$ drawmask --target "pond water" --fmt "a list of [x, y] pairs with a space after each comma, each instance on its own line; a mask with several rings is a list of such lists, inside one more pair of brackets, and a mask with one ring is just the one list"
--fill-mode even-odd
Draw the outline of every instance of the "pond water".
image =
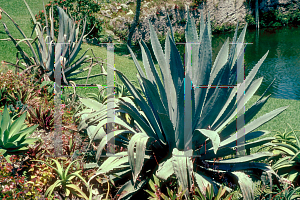
[[[258, 72], [256, 78], [264, 77], [263, 82], [256, 94], [261, 95], [272, 81], [276, 78], [274, 83], [267, 94], [272, 94], [271, 97], [278, 98], [300, 100], [300, 27], [295, 27], [291, 26], [289, 27], [285, 27], [262, 29], [258, 31], [254, 30], [247, 30], [245, 38], [245, 43], [253, 43], [251, 44], [247, 44], [245, 51], [245, 75], [247, 76], [248, 73], [263, 56], [269, 50], [268, 56], [263, 63]], [[213, 61], [228, 36], [231, 42], [235, 32], [230, 32], [232, 33], [214, 34], [212, 43], [213, 47]]]

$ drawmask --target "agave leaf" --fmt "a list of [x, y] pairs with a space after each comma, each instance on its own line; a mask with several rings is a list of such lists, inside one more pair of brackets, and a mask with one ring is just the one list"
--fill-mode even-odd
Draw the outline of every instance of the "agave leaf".
[[83, 38], [86, 27], [86, 16], [83, 23], [83, 27], [82, 34], [73, 50], [70, 56], [68, 62], [67, 60], [66, 67], [70, 62], [71, 64], [77, 55], [79, 53]]
[[27, 114], [26, 112], [24, 113], [14, 121], [10, 128], [10, 133], [9, 138], [13, 136], [20, 131], [21, 128], [25, 120], [26, 114]]
[[[174, 172], [178, 178], [179, 184], [183, 186], [183, 190], [184, 190], [188, 189], [191, 184], [192, 180], [193, 170], [193, 166], [192, 162], [191, 157], [186, 156], [185, 154], [191, 155], [192, 154], [192, 150], [189, 150], [185, 152], [181, 151], [180, 151], [176, 148], [174, 148], [172, 154], [173, 154], [172, 161], [173, 168]], [[188, 199], [188, 192], [187, 190], [185, 194]]]
[[121, 80], [125, 85], [136, 100], [137, 103], [141, 108], [144, 112], [147, 112], [147, 117], [150, 121], [150, 123], [154, 130], [156, 131], [158, 138], [159, 139], [163, 141], [164, 141], [164, 139], [161, 131], [159, 127], [156, 119], [152, 110], [149, 106], [144, 99], [136, 89], [122, 73], [116, 70], [117, 75], [118, 75]]
[[272, 156], [273, 154], [269, 152], [261, 152], [250, 155], [244, 155], [246, 156], [236, 158], [223, 160], [219, 161], [206, 161], [209, 163], [215, 163], [216, 165], [226, 163], [224, 164], [229, 164], [229, 163], [234, 165], [235, 164], [243, 163], [247, 163], [251, 161], [263, 160], [264, 159]]
[[[189, 11], [188, 14], [187, 23], [186, 27], [185, 34], [187, 45], [185, 45], [186, 49], [186, 56], [185, 58], [188, 63], [190, 61], [190, 57], [187, 52], [191, 52], [192, 54], [192, 63], [193, 67], [186, 69], [186, 73], [191, 77], [193, 76], [193, 69], [195, 69], [198, 62], [198, 57], [199, 49], [200, 45], [196, 28], [194, 18], [190, 16]], [[192, 50], [189, 50], [190, 49]]]
[[[149, 19], [150, 35], [151, 43], [154, 54], [157, 60], [161, 70], [162, 80], [163, 78], [165, 88], [171, 88], [169, 87], [173, 84], [169, 81], [170, 73], [170, 69], [167, 64], [166, 62], [166, 58], [165, 57], [161, 46], [156, 33]], [[167, 92], [168, 102], [170, 105], [170, 96], [168, 95], [169, 93]], [[168, 38], [167, 36], [166, 41]]]
[[120, 103], [119, 107], [127, 113], [134, 118], [134, 119], [142, 128], [149, 136], [154, 137], [155, 137], [155, 133], [152, 128], [148, 125], [147, 121], [145, 121], [143, 117], [138, 111], [138, 110], [131, 105], [127, 103], [120, 102]]
[[20, 132], [19, 130], [19, 135], [21, 133], [23, 135], [29, 135], [33, 133], [34, 131], [39, 125], [33, 125], [35, 126], [28, 127], [24, 129], [23, 128]]
[[258, 62], [252, 69], [247, 76], [245, 80], [245, 89], [247, 89], [257, 73], [257, 72], [262, 64], [266, 58], [269, 52], [268, 50], [267, 52]]
[[33, 144], [39, 139], [37, 138], [29, 138], [23, 141], [21, 141], [20, 145], [19, 143], [20, 147], [22, 145], [27, 145], [25, 146]]
[[190, 14], [188, 10], [187, 15], [187, 24], [185, 29], [186, 35], [185, 34], [186, 40], [186, 42], [192, 42], [190, 43], [199, 42], [198, 37], [197, 31], [196, 29], [195, 22], [193, 17], [190, 17]]
[[168, 64], [169, 62], [169, 65], [171, 73], [171, 78], [173, 81], [174, 86], [177, 94], [179, 93], [180, 89], [179, 89], [183, 81], [184, 75], [183, 67], [182, 62], [180, 58], [180, 55], [177, 49], [174, 41], [170, 40], [171, 39], [170, 36], [166, 36], [169, 38], [170, 42], [170, 52], [167, 53], [169, 53], [168, 56], [166, 51], [166, 59]]
[[[245, 124], [247, 124], [259, 111], [262, 107], [267, 101], [270, 96], [267, 97], [255, 103], [245, 112], [244, 116]], [[228, 125], [224, 129], [220, 134], [221, 139], [223, 139], [229, 136], [232, 132], [230, 131], [232, 128], [236, 128], [236, 123], [232, 123]], [[222, 129], [225, 125], [223, 124], [228, 123], [228, 120], [227, 120], [215, 131], [218, 131]]]
[[155, 67], [149, 50], [145, 43], [142, 40], [140, 45], [142, 50], [142, 51], [144, 66], [146, 70], [147, 76], [149, 81], [151, 81], [155, 87], [156, 89], [156, 85], [159, 88], [160, 96], [165, 109], [166, 110], [168, 111], [168, 102], [166, 92], [164, 87], [160, 79], [157, 71]]
[[169, 149], [173, 149], [176, 145], [175, 137], [175, 133], [173, 125], [170, 119], [166, 114], [158, 113], [162, 126], [164, 133], [165, 136], [167, 140], [169, 147]]
[[[202, 110], [203, 114], [201, 116], [200, 120], [199, 120], [197, 128], [201, 128], [199, 127], [205, 128], [212, 124], [217, 116], [219, 112], [212, 112], [214, 111], [221, 110], [225, 103], [224, 99], [228, 98], [230, 88], [211, 88], [207, 90], [206, 97], [206, 103]], [[221, 69], [221, 70], [217, 76], [217, 80], [219, 80], [219, 82], [215, 85], [227, 85], [228, 83], [228, 79], [229, 69], [228, 64]]]
[[147, 78], [151, 83], [155, 85], [156, 88], [155, 78], [154, 80], [154, 75], [151, 70], [150, 65], [154, 65], [153, 61], [151, 57], [151, 55], [146, 55], [146, 48], [147, 48], [145, 44], [141, 44], [141, 42], [143, 42], [142, 40], [140, 43], [139, 41], [140, 48], [141, 46], [142, 55], [142, 59], [146, 73]]
[[[184, 102], [184, 82], [182, 82], [182, 84], [180, 88], [179, 93], [177, 96], [177, 112], [174, 114], [176, 114], [175, 129], [175, 133], [176, 147], [181, 150], [184, 149], [185, 143], [185, 137], [184, 124], [181, 122], [184, 122], [184, 115], [185, 111]], [[186, 111], [188, 112], [186, 113], [192, 113], [190, 112]]]
[[227, 39], [221, 48], [214, 62], [210, 76], [209, 84], [207, 85], [211, 85], [217, 75], [222, 68], [227, 62], [228, 58], [229, 46], [229, 38], [227, 38]]
[[144, 78], [140, 78], [142, 79], [145, 90], [149, 97], [149, 99], [152, 103], [154, 108], [154, 111], [156, 111], [160, 113], [167, 114], [167, 112], [165, 108], [158, 92], [155, 85], [153, 84], [148, 80]]
[[105, 174], [110, 172], [116, 169], [124, 167], [127, 162], [127, 164], [129, 168], [128, 161], [128, 153], [126, 152], [118, 152], [120, 153], [116, 153], [115, 156], [108, 157], [101, 165], [95, 174], [90, 178], [88, 182], [89, 182], [95, 177], [101, 174]]
[[167, 161], [162, 162], [159, 166], [157, 171], [156, 172], [156, 176], [161, 179], [166, 180], [172, 175], [174, 174], [174, 170], [172, 164], [172, 159], [168, 159]]
[[80, 100], [85, 106], [94, 110], [97, 111], [102, 109], [104, 105], [96, 101], [86, 98], [80, 98]]
[[97, 149], [96, 159], [98, 160], [100, 158], [102, 151], [107, 143], [108, 140], [109, 142], [112, 138], [122, 134], [129, 133], [131, 133], [131, 131], [123, 130], [116, 130], [118, 131], [114, 131], [107, 134], [107, 137], [102, 137], [102, 139]]
[[216, 186], [213, 182], [213, 180], [209, 177], [200, 172], [195, 172], [194, 174], [195, 180], [198, 186], [198, 187], [203, 195], [206, 195], [206, 188], [209, 187], [213, 187], [215, 192], [216, 190], [217, 192], [217, 188]]
[[[6, 106], [6, 104], [2, 114], [1, 129], [3, 133], [7, 130], [9, 125], [10, 119], [10, 117]], [[3, 134], [2, 136], [4, 136]], [[3, 141], [3, 138], [2, 139]]]
[[97, 129], [97, 126], [93, 126], [91, 125], [87, 127], [87, 132], [90, 139], [90, 140], [94, 141], [98, 141], [102, 139], [106, 134], [106, 133], [103, 127], [101, 127], [101, 129], [96, 132], [95, 130]]
[[173, 80], [171, 77], [171, 69], [169, 64], [170, 56], [170, 40], [169, 36], [167, 36], [165, 42], [165, 63], [162, 63], [166, 65], [166, 69], [164, 69], [164, 66], [161, 66], [162, 76], [167, 93], [168, 102], [169, 108], [169, 115], [171, 120], [174, 125], [176, 120], [175, 118], [176, 116], [177, 115], [173, 114], [177, 112], [177, 106], [176, 90], [174, 82], [173, 84]]
[[262, 116], [245, 126], [245, 131], [246, 133], [256, 129], [257, 128], [267, 122], [272, 119], [276, 116], [278, 115], [288, 108], [290, 106], [284, 106], [286, 107], [282, 107], [274, 110]]
[[200, 30], [199, 31], [199, 41], [202, 42], [202, 37], [204, 32], [205, 26], [204, 18], [203, 13], [203, 11], [201, 11], [200, 28], [199, 26]]
[[208, 10], [207, 19], [207, 25], [209, 36], [210, 41], [212, 41], [212, 37], [211, 26], [210, 17], [210, 13]]
[[131, 199], [134, 193], [135, 193], [142, 187], [147, 183], [147, 180], [138, 181], [138, 182], [134, 184], [132, 181], [133, 180], [129, 180], [118, 190], [117, 195], [120, 195], [118, 199], [119, 200], [127, 200]]
[[240, 186], [241, 190], [243, 194], [243, 198], [246, 200], [250, 200], [254, 199], [254, 190], [255, 186], [251, 179], [245, 173], [241, 172], [232, 172], [236, 177]]
[[[200, 44], [199, 52], [198, 56], [199, 56], [197, 65], [193, 70], [193, 74], [192, 81], [195, 86], [201, 88], [196, 88], [194, 92], [195, 92], [195, 99], [198, 99], [195, 103], [195, 113], [193, 119], [194, 117], [193, 129], [196, 128], [196, 124], [200, 118], [202, 113], [203, 108], [206, 97], [207, 89], [206, 87], [202, 88], [199, 86], [207, 86], [209, 82], [209, 77], [212, 65], [212, 52], [211, 43], [209, 39], [209, 35], [207, 26], [206, 25], [203, 34], [203, 38]], [[199, 125], [197, 128], [200, 128]]]
[[218, 149], [220, 145], [220, 138], [217, 132], [211, 130], [201, 129], [196, 129], [194, 134], [199, 134], [199, 133], [203, 134], [203, 135], [211, 140], [213, 145], [214, 153], [216, 154]]
[[131, 48], [127, 45], [128, 48], [130, 52], [132, 58], [133, 58], [135, 65], [137, 68], [140, 75], [140, 76], [145, 78], [146, 77], [140, 65], [139, 64], [139, 63], [136, 57]]
[[[150, 137], [145, 134], [139, 133], [140, 134], [135, 134], [131, 139], [129, 143], [128, 150], [128, 160], [130, 165], [131, 171], [132, 169], [133, 179], [134, 183], [136, 183], [138, 176], [142, 168], [142, 167], [144, 160], [145, 152], [146, 148], [146, 144], [149, 138]], [[136, 161], [134, 158], [134, 148], [136, 145]]]
[[232, 62], [230, 62], [231, 64], [231, 70], [234, 66], [235, 62], [234, 62], [239, 55], [241, 54], [241, 50], [243, 49], [242, 46], [244, 45], [237, 45], [239, 44], [243, 44], [244, 42], [245, 35], [247, 27], [247, 22], [243, 29], [237, 40], [238, 41], [233, 41], [233, 43], [236, 43], [231, 46], [235, 49], [233, 50], [232, 54], [233, 52]]

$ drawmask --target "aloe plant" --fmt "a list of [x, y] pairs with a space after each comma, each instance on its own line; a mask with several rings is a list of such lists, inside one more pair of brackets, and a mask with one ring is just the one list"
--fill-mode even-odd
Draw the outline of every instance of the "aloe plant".
[[87, 200], [89, 199], [86, 195], [77, 185], [73, 184], [71, 180], [77, 177], [86, 185], [88, 185], [87, 184], [84, 178], [79, 174], [81, 170], [72, 173], [68, 173], [71, 167], [74, 163], [78, 161], [79, 160], [75, 160], [70, 163], [66, 169], [64, 169], [62, 165], [56, 160], [54, 159], [50, 159], [55, 162], [56, 166], [56, 168], [48, 163], [40, 160], [34, 160], [45, 164], [53, 169], [54, 169], [57, 174], [59, 179], [57, 180], [46, 190], [45, 195], [49, 197], [57, 187], [62, 187], [64, 194], [68, 197], [69, 197], [71, 193], [77, 196], [82, 197]]
[[274, 161], [276, 162], [272, 163], [272, 168], [274, 171], [278, 171], [277, 173], [283, 177], [294, 183], [300, 182], [299, 181], [300, 170], [300, 141], [292, 127], [291, 126], [289, 127], [293, 130], [289, 132], [280, 133], [279, 131], [279, 133], [275, 135], [276, 140], [274, 140], [270, 143], [264, 144], [266, 145], [261, 148], [268, 147], [269, 147], [269, 151], [273, 152], [273, 156], [268, 159], [270, 161]]
[[[103, 127], [107, 122], [107, 106], [95, 101], [87, 99], [81, 99], [89, 109], [81, 112], [82, 120], [78, 129], [88, 129], [93, 126], [89, 134], [100, 142], [97, 151], [96, 160], [99, 160], [106, 143], [114, 138], [118, 145], [124, 145], [129, 151], [117, 153], [103, 162], [96, 173], [91, 179], [102, 174], [110, 174], [113, 181], [129, 176], [133, 178], [121, 186], [115, 197], [119, 199], [130, 199], [148, 182], [154, 173], [161, 180], [166, 180], [172, 175], [176, 176], [185, 193], [186, 199], [190, 198], [188, 193], [192, 184], [197, 185], [204, 195], [208, 185], [216, 192], [222, 183], [226, 183], [226, 179], [235, 181], [241, 189], [245, 200], [253, 199], [254, 182], [247, 176], [253, 172], [266, 172], [280, 178], [271, 168], [268, 164], [255, 162], [269, 157], [273, 154], [269, 152], [263, 152], [231, 158], [227, 156], [236, 154], [236, 149], [240, 148], [249, 149], [272, 141], [275, 137], [268, 137], [251, 142], [240, 144], [235, 143], [244, 135], [236, 135], [237, 131], [245, 130], [244, 134], [246, 141], [268, 134], [268, 131], [253, 131], [288, 108], [282, 107], [272, 111], [255, 120], [250, 122], [268, 100], [269, 95], [263, 99], [264, 95], [244, 113], [245, 127], [237, 126], [235, 121], [236, 113], [244, 108], [236, 102], [241, 102], [243, 97], [245, 103], [252, 97], [262, 83], [262, 78], [254, 80], [255, 75], [268, 54], [264, 55], [247, 76], [243, 83], [235, 88], [228, 87], [224, 88], [210, 87], [212, 85], [236, 85], [238, 73], [243, 66], [237, 64], [243, 57], [241, 53], [244, 49], [236, 43], [243, 43], [246, 31], [247, 24], [237, 39], [237, 28], [229, 51], [229, 39], [227, 39], [220, 51], [213, 65], [212, 62], [211, 31], [209, 14], [206, 24], [202, 14], [200, 24], [200, 35], [198, 35], [193, 18], [188, 15], [186, 30], [186, 43], [192, 43], [192, 56], [192, 69], [188, 69], [186, 73], [174, 41], [173, 32], [171, 26], [165, 42], [165, 51], [163, 51], [153, 27], [150, 23], [150, 34], [152, 48], [158, 62], [161, 74], [161, 79], [154, 65], [149, 49], [142, 40], [140, 44], [145, 72], [143, 71], [130, 47], [129, 49], [138, 71], [138, 79], [143, 95], [135, 88], [122, 72], [116, 70], [117, 74], [135, 99], [136, 105], [128, 96], [115, 99], [115, 112], [126, 112], [135, 120], [133, 126], [127, 123], [119, 116], [115, 116], [114, 123], [122, 126], [125, 130], [118, 130], [107, 134], [103, 131]], [[189, 101], [184, 101], [184, 91], [191, 88], [191, 107], [184, 107]], [[188, 133], [193, 133], [187, 138], [184, 128], [185, 117], [189, 119], [192, 124]], [[244, 96], [237, 96], [237, 92], [243, 85], [245, 89]], [[134, 135], [129, 139], [123, 136], [129, 132]], [[224, 186], [226, 190], [230, 192], [231, 188]]]
[[38, 125], [32, 126], [27, 128], [27, 127], [24, 123], [26, 115], [26, 112], [14, 121], [12, 121], [9, 115], [6, 105], [3, 111], [3, 112], [0, 116], [0, 154], [4, 156], [9, 163], [11, 163], [9, 159], [11, 155], [15, 155], [23, 153], [27, 151], [30, 144], [34, 144], [37, 139], [35, 138], [30, 138], [27, 136], [30, 136], [34, 131], [36, 129]]
[[[51, 24], [49, 25], [47, 19], [45, 28], [36, 20], [30, 8], [25, 0], [24, 1], [29, 11], [34, 24], [34, 29], [32, 35], [35, 30], [36, 36], [34, 39], [28, 38], [15, 21], [1, 8], [0, 8], [9, 18], [14, 24], [24, 38], [18, 42], [10, 33], [5, 23], [3, 23], [6, 32], [9, 37], [16, 46], [18, 53], [22, 59], [17, 58], [17, 63], [11, 65], [24, 70], [21, 74], [33, 70], [35, 74], [42, 78], [44, 74], [46, 80], [55, 81], [54, 76], [54, 70], [62, 66], [62, 70], [63, 80], [65, 84], [72, 80], [86, 79], [88, 76], [84, 77], [72, 78], [73, 76], [88, 70], [95, 65], [86, 53], [88, 50], [84, 52], [82, 56], [79, 59], [75, 60], [81, 48], [81, 45], [86, 35], [84, 35], [86, 27], [86, 17], [83, 23], [82, 35], [78, 38], [79, 28], [79, 24], [77, 28], [75, 23], [61, 7], [57, 7], [59, 16], [59, 32], [57, 41], [54, 36], [53, 13], [53, 5], [49, 12]], [[33, 57], [31, 57], [18, 45], [22, 42], [26, 43], [31, 51]], [[91, 62], [90, 66], [79, 70], [82, 65], [89, 62]], [[27, 67], [25, 69], [21, 67], [19, 62], [22, 60], [25, 62], [21, 63]], [[106, 75], [105, 72], [88, 77], [93, 77], [102, 75]], [[34, 50], [33, 45], [34, 43], [37, 51]], [[44, 39], [44, 34], [46, 31], [46, 36]]]

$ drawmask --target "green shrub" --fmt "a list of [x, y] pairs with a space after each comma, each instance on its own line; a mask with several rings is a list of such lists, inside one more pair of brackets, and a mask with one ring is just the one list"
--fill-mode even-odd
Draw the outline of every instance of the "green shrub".
[[[54, 0], [52, 1], [51, 1], [47, 4], [45, 6], [48, 22], [50, 25], [49, 11], [52, 6], [56, 7], [57, 6], [62, 7], [69, 15], [73, 17], [77, 25], [78, 24], [80, 20], [84, 20], [84, 17], [87, 16], [87, 24], [86, 28], [87, 32], [92, 32], [86, 37], [89, 38], [95, 38], [93, 37], [99, 38], [102, 30], [102, 26], [103, 22], [97, 19], [95, 14], [99, 12], [101, 7], [98, 3], [93, 0]], [[59, 27], [59, 16], [58, 12], [55, 8], [54, 11], [54, 33], [56, 37], [58, 37]], [[39, 10], [39, 14], [35, 15], [37, 21], [41, 23], [43, 26], [46, 25], [45, 21], [45, 17], [44, 10], [40, 11]], [[83, 26], [81, 23], [80, 25], [80, 29], [82, 32], [83, 28]], [[78, 33], [81, 35], [82, 33], [83, 32]], [[34, 25], [32, 18], [31, 20]], [[93, 28], [94, 24], [96, 26]]]
[[255, 19], [253, 15], [249, 14], [248, 13], [245, 17], [245, 21], [247, 22], [249, 26], [251, 26], [255, 25]]

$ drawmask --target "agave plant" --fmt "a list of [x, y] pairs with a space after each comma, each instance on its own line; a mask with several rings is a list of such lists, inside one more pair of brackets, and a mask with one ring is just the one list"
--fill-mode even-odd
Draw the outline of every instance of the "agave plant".
[[32, 126], [27, 128], [27, 127], [24, 123], [26, 115], [26, 112], [14, 121], [11, 121], [11, 119], [8, 112], [6, 105], [3, 112], [4, 113], [0, 115], [0, 154], [4, 156], [9, 163], [11, 163], [9, 159], [9, 156], [23, 153], [28, 150], [28, 146], [31, 144], [34, 144], [37, 139], [27, 137], [32, 134], [37, 127], [39, 125]]
[[[198, 186], [203, 195], [208, 185], [216, 192], [222, 183], [226, 183], [226, 179], [236, 182], [241, 189], [244, 199], [253, 199], [254, 182], [247, 176], [253, 172], [266, 172], [274, 175], [277, 179], [281, 179], [271, 168], [268, 164], [255, 162], [270, 157], [272, 153], [264, 152], [224, 159], [228, 155], [235, 154], [238, 148], [250, 149], [272, 141], [275, 137], [268, 137], [251, 142], [237, 144], [237, 140], [245, 136], [245, 141], [256, 138], [269, 133], [268, 131], [253, 131], [284, 111], [287, 107], [279, 108], [251, 122], [250, 121], [259, 111], [267, 101], [269, 97], [262, 97], [245, 112], [244, 116], [235, 116], [244, 107], [237, 103], [244, 101], [245, 103], [251, 98], [262, 83], [262, 78], [254, 80], [255, 75], [266, 57], [267, 52], [250, 72], [242, 84], [237, 85], [237, 74], [243, 66], [238, 64], [243, 57], [243, 50], [238, 43], [243, 43], [247, 25], [246, 25], [237, 39], [237, 28], [229, 52], [229, 38], [225, 42], [212, 65], [212, 57], [210, 17], [205, 24], [203, 16], [201, 16], [200, 35], [198, 35], [193, 18], [188, 15], [186, 30], [186, 43], [192, 43], [192, 55], [186, 55], [193, 58], [191, 68], [184, 74], [184, 67], [174, 41], [172, 26], [165, 42], [165, 51], [163, 51], [153, 27], [150, 22], [150, 34], [152, 48], [161, 72], [161, 79], [156, 69], [149, 50], [145, 43], [141, 40], [140, 44], [145, 72], [143, 71], [130, 47], [129, 49], [138, 71], [138, 78], [143, 94], [139, 93], [121, 71], [115, 71], [135, 99], [136, 105], [129, 97], [122, 97], [116, 100], [115, 112], [126, 112], [135, 120], [133, 125], [128, 124], [119, 116], [115, 117], [114, 123], [122, 126], [125, 130], [118, 130], [107, 134], [103, 133], [103, 127], [111, 116], [107, 115], [107, 106], [95, 101], [85, 99], [89, 111], [82, 112], [82, 120], [78, 128], [83, 129], [95, 126], [90, 134], [101, 141], [98, 147], [96, 157], [98, 161], [106, 144], [112, 137], [120, 144], [126, 146], [128, 152], [120, 152], [104, 161], [91, 179], [102, 174], [110, 174], [113, 181], [130, 176], [131, 180], [122, 185], [115, 197], [119, 199], [131, 199], [150, 179], [154, 173], [161, 180], [166, 180], [172, 175], [176, 176], [185, 193], [186, 198], [189, 199], [189, 192], [193, 184]], [[244, 117], [245, 126], [236, 126], [235, 117]], [[191, 101], [184, 101], [184, 92], [191, 89]], [[189, 131], [185, 131], [185, 119], [192, 123]], [[245, 88], [244, 96], [237, 96], [237, 92], [241, 87]], [[230, 87], [210, 87], [214, 85], [236, 85], [235, 89]], [[129, 139], [123, 136], [129, 132], [134, 135]], [[237, 131], [245, 130], [244, 135], [236, 135]], [[227, 186], [223, 186], [228, 192], [232, 190]], [[191, 102], [190, 108], [184, 106]], [[225, 176], [219, 177], [220, 173]]]
[[[73, 76], [91, 69], [91, 67], [95, 65], [86, 53], [87, 53], [88, 49], [79, 59], [75, 60], [80, 50], [83, 40], [86, 36], [84, 34], [86, 26], [86, 17], [83, 23], [82, 35], [78, 38], [79, 28], [79, 24], [77, 28], [74, 20], [69, 17], [61, 7], [57, 7], [59, 16], [59, 33], [56, 41], [54, 37], [53, 12], [53, 6], [49, 13], [51, 23], [49, 27], [47, 19], [45, 28], [36, 20], [30, 8], [25, 0], [24, 0], [34, 23], [34, 30], [37, 34], [35, 39], [28, 38], [15, 21], [1, 8], [0, 8], [9, 18], [14, 24], [24, 38], [18, 42], [10, 33], [5, 23], [3, 23], [6, 33], [16, 46], [18, 50], [17, 58], [17, 64], [7, 63], [19, 68], [23, 69], [23, 73], [33, 70], [35, 74], [42, 78], [44, 74], [46, 80], [55, 81], [54, 74], [55, 69], [62, 66], [63, 82], [68, 85], [68, 81], [73, 80], [85, 79], [89, 77], [70, 78]], [[24, 41], [29, 47], [33, 56], [31, 58], [21, 47], [19, 44]], [[88, 62], [92, 63], [89, 67], [78, 70], [82, 65]], [[24, 61], [22, 64], [26, 66], [24, 70], [19, 63], [22, 59]], [[91, 77], [105, 75], [105, 73], [101, 73], [101, 74], [90, 76]], [[37, 53], [33, 47], [33, 43], [36, 45]], [[44, 33], [46, 30], [46, 36], [44, 39]], [[21, 59], [19, 59], [18, 55], [20, 55]], [[47, 18], [45, 12], [45, 18]]]

